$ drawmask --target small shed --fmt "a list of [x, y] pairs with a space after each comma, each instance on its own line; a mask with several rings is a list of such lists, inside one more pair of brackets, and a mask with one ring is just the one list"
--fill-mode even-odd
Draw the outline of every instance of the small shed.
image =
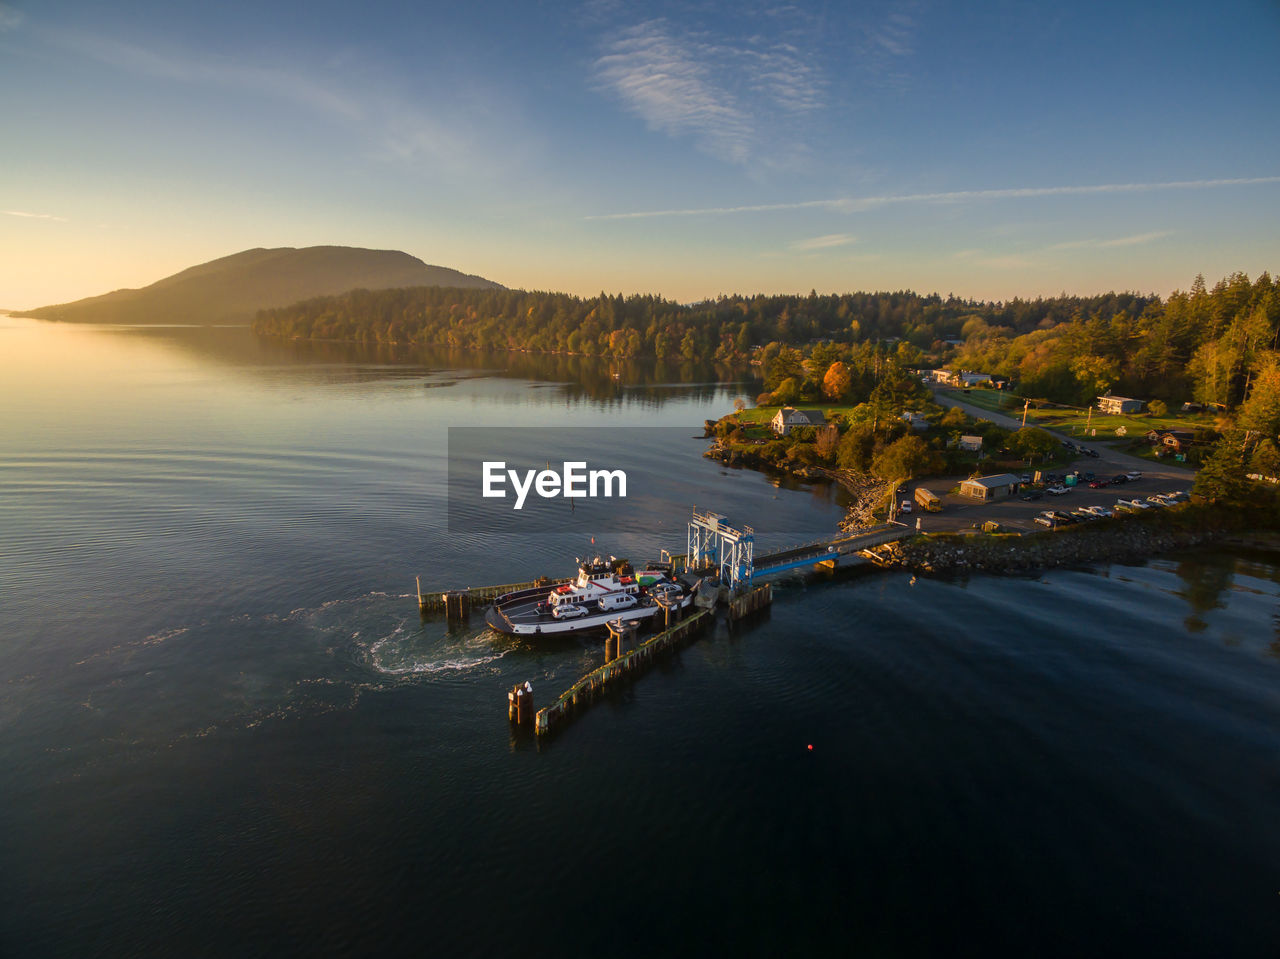
[[1021, 482], [1020, 476], [1008, 473], [968, 479], [962, 482], [960, 486], [960, 495], [979, 500], [987, 501], [1006, 498], [1016, 493]]
[[981, 436], [973, 435], [961, 435], [957, 443], [958, 448], [962, 451], [969, 452], [981, 452], [983, 445], [983, 440]]

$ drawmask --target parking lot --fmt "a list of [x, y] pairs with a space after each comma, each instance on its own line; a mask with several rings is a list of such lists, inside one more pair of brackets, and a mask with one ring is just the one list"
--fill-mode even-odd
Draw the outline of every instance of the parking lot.
[[[1084, 442], [1098, 453], [1098, 457], [1080, 456], [1069, 465], [1054, 469], [1059, 475], [1076, 470], [1095, 473], [1097, 477], [1108, 478], [1134, 470], [1143, 472], [1143, 479], [1101, 489], [1090, 489], [1085, 482], [1061, 496], [1046, 495], [1034, 502], [1022, 501], [1021, 493], [1009, 499], [985, 502], [945, 492], [958, 486], [967, 476], [933, 478], [905, 485], [909, 492], [922, 485], [939, 495], [943, 508], [939, 513], [924, 513], [913, 501], [913, 513], [898, 518], [912, 525], [919, 518], [922, 531], [955, 531], [977, 527], [988, 521], [994, 521], [1011, 530], [1027, 532], [1045, 530], [1033, 521], [1044, 510], [1070, 511], [1086, 506], [1114, 507], [1118, 499], [1146, 498], [1155, 494], [1191, 490], [1195, 471], [1162, 462], [1157, 463], [1114, 450], [1091, 439], [1086, 441], [1049, 431], [1060, 441]], [[968, 414], [1016, 429], [1021, 425], [1017, 419], [947, 398], [947, 405], [959, 405]]]

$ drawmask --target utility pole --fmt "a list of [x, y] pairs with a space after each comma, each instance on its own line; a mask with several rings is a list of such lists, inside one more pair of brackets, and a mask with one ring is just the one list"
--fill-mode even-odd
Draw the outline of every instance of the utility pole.
[[1024, 400], [1024, 408], [1021, 425], [1024, 429], [1026, 425], [1026, 420], [1028, 412], [1029, 406], [1029, 399]]
[[1087, 416], [1086, 429], [1086, 433], [1088, 433], [1090, 429], [1092, 409], [1092, 404], [1088, 409]]

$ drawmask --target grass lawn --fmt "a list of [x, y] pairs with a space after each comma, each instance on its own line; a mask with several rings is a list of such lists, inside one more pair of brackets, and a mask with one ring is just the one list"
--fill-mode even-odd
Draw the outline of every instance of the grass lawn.
[[[1193, 430], [1200, 427], [1212, 427], [1214, 422], [1213, 414], [1180, 415], [1172, 414], [1161, 417], [1146, 415], [1104, 415], [1095, 411], [1092, 415], [1083, 410], [1048, 407], [1043, 409], [1031, 407], [1027, 413], [1027, 424], [1050, 429], [1070, 435], [1102, 441], [1138, 437], [1153, 429], [1178, 429]], [[937, 397], [944, 406], [948, 399], [1021, 418], [1023, 398], [997, 391], [973, 389], [968, 395], [953, 391], [940, 392]], [[1116, 434], [1118, 427], [1126, 431], [1121, 437]]]
[[[749, 408], [727, 415], [746, 426], [757, 425], [767, 425], [782, 407], [778, 406], [764, 406]], [[835, 414], [848, 415], [857, 407], [853, 405], [828, 405], [809, 403], [800, 403], [795, 408], [801, 409], [820, 409], [829, 420]]]

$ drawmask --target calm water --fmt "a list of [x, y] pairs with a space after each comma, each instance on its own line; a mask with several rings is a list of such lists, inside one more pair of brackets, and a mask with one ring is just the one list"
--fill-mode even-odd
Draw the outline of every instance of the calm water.
[[[582, 537], [451, 534], [443, 495], [448, 425], [693, 426], [758, 388], [690, 370], [656, 370], [527, 357], [415, 356], [258, 343], [244, 330], [136, 330], [63, 327], [0, 319], [0, 955], [59, 955], [572, 954], [581, 955], [1277, 955], [1280, 926], [1280, 555], [1213, 551], [1027, 579], [915, 580], [899, 575], [783, 580], [769, 620], [730, 635], [721, 627], [539, 747], [507, 728], [505, 688], [529, 678], [543, 704], [600, 660], [599, 642], [576, 637], [538, 646], [417, 617], [412, 586], [494, 582], [567, 569]], [[671, 459], [713, 506], [745, 519], [834, 523], [840, 509], [828, 489], [779, 489], [756, 473], [720, 470], [692, 440]], [[683, 545], [683, 515], [658, 515], [647, 533], [598, 538], [605, 549], [638, 557]], [[622, 443], [610, 454], [635, 467], [646, 454]]]

